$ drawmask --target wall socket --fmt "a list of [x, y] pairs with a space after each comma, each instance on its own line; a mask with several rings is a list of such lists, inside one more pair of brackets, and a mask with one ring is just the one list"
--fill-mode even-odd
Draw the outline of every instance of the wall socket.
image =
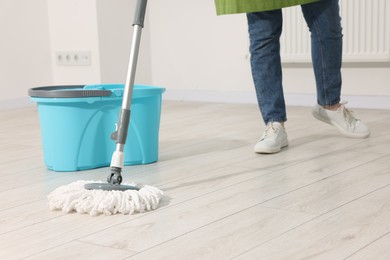
[[59, 66], [90, 66], [91, 64], [91, 52], [87, 51], [63, 51], [55, 53], [56, 63]]

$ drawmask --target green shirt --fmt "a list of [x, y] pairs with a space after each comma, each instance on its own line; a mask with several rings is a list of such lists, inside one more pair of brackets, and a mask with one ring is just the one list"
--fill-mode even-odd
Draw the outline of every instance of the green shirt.
[[247, 13], [265, 11], [280, 9], [284, 7], [299, 5], [315, 2], [320, 0], [215, 0], [216, 9], [218, 15], [228, 14], [243, 13]]

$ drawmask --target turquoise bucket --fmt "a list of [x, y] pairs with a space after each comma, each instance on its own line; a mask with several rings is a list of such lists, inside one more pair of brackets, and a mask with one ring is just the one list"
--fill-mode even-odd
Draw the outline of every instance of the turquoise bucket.
[[[111, 161], [111, 156], [115, 149], [115, 142], [110, 137], [112, 133], [116, 131], [116, 126], [120, 112], [124, 88], [124, 84], [101, 84], [97, 85], [77, 86], [60, 86], [33, 88], [28, 91], [32, 101], [36, 102], [39, 114], [45, 164], [48, 169], [56, 171], [77, 171], [109, 166]], [[132, 98], [130, 124], [126, 143], [124, 151], [125, 155], [125, 165], [149, 164], [158, 161], [158, 144], [162, 97], [165, 88], [152, 86], [135, 85]]]

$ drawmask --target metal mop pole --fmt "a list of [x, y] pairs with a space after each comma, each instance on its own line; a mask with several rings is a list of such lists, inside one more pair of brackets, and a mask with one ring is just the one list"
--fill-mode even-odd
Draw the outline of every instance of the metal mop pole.
[[121, 173], [124, 166], [124, 147], [126, 142], [131, 113], [130, 110], [134, 85], [136, 70], [141, 37], [142, 30], [144, 26], [144, 22], [147, 3], [147, 0], [138, 0], [135, 15], [133, 26], [134, 27], [132, 45], [130, 53], [129, 64], [126, 82], [124, 92], [121, 110], [117, 126], [117, 131], [112, 135], [112, 139], [116, 141], [116, 149], [112, 157], [110, 168], [111, 172], [107, 180], [110, 184], [120, 184], [122, 181]]
[[138, 187], [126, 185], [120, 185], [123, 179], [121, 174], [124, 167], [124, 151], [130, 120], [130, 110], [134, 85], [136, 69], [140, 44], [141, 34], [144, 23], [145, 14], [146, 10], [147, 0], [138, 0], [136, 8], [133, 26], [134, 27], [132, 44], [130, 54], [128, 71], [124, 90], [123, 99], [116, 131], [111, 135], [111, 139], [116, 142], [116, 149], [113, 154], [110, 166], [110, 173], [107, 178], [107, 183], [88, 183], [83, 186], [89, 190], [118, 190], [122, 191], [129, 190], [139, 190]]

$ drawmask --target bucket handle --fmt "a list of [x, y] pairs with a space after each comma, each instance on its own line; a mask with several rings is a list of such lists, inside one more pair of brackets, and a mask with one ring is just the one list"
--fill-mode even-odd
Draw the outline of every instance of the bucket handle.
[[73, 85], [71, 86], [68, 85], [64, 86], [54, 86], [38, 87], [29, 89], [28, 93], [31, 97], [54, 98], [77, 98], [98, 97], [109, 96], [113, 93], [109, 90], [84, 90], [85, 85]]

